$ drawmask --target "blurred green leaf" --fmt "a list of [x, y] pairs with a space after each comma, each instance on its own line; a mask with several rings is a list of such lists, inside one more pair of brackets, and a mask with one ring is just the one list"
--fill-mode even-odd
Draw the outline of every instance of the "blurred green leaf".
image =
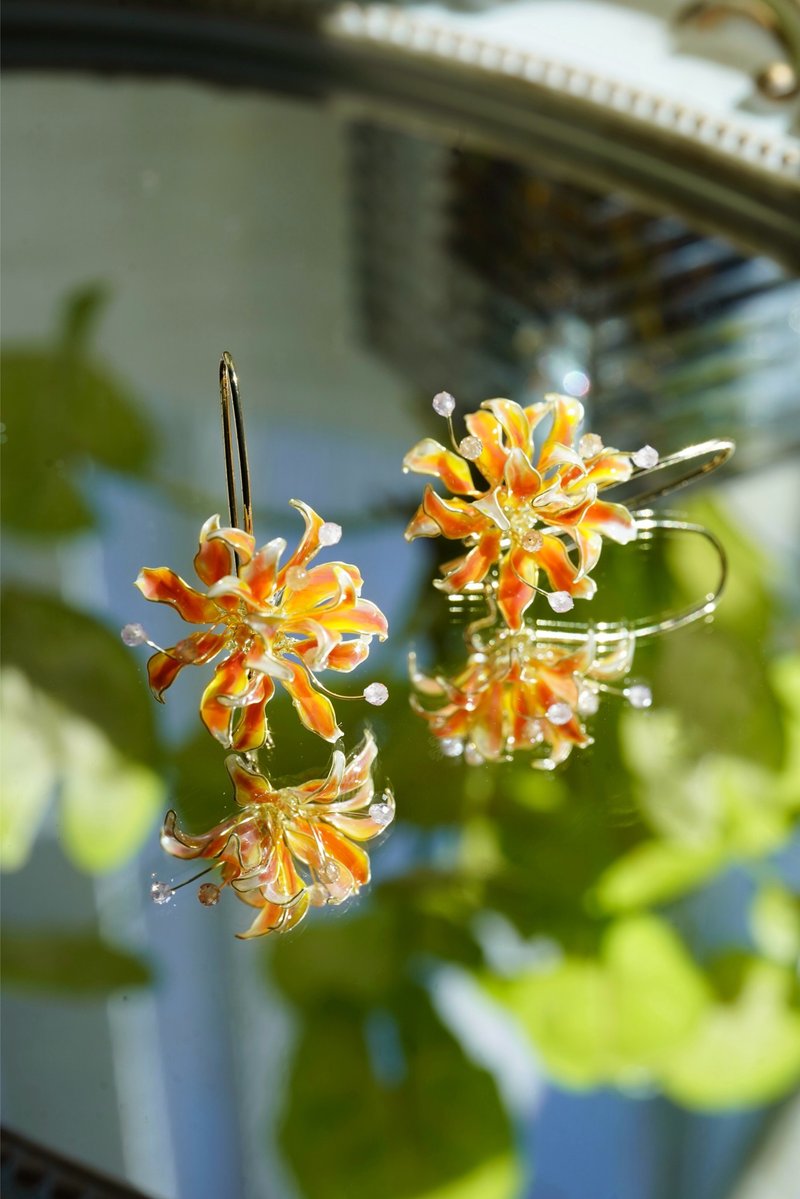
[[[318, 1199], [352, 1199], [354, 1195], [398, 1199], [473, 1199], [513, 1199], [520, 1185], [513, 1163], [511, 1130], [490, 1075], [467, 1059], [456, 1041], [437, 1018], [426, 995], [416, 987], [396, 988], [390, 1007], [368, 1016], [333, 1001], [305, 1023], [295, 1057], [281, 1138], [284, 1151], [304, 1192]], [[483, 1191], [474, 1189], [483, 1170]]]
[[652, 840], [638, 845], [609, 866], [599, 878], [595, 892], [596, 898], [602, 909], [610, 913], [617, 913], [664, 902], [688, 892], [714, 874], [725, 858], [718, 845], [698, 846], [663, 840]]
[[108, 871], [128, 860], [139, 848], [156, 819], [166, 809], [166, 789], [160, 776], [144, 765], [134, 762], [120, 754], [98, 728], [81, 718], [67, 717], [60, 732], [63, 759], [60, 816], [61, 837], [66, 853], [80, 869], [90, 872]]
[[84, 717], [103, 731], [120, 752], [131, 759], [151, 763], [157, 754], [152, 705], [139, 665], [120, 639], [87, 614], [72, 609], [53, 596], [9, 587], [3, 594], [0, 604], [6, 663], [16, 665], [36, 687], [71, 711]]
[[152, 973], [148, 965], [130, 953], [111, 946], [99, 939], [94, 932], [77, 932], [52, 930], [24, 932], [4, 929], [2, 937], [2, 985], [27, 989], [80, 996], [148, 985], [152, 980]]
[[2, 718], [0, 730], [0, 867], [4, 870], [20, 869], [28, 858], [50, 801], [54, 796], [58, 774], [52, 730], [59, 717], [56, 711], [42, 695], [34, 690], [25, 676], [14, 668], [4, 667], [0, 673], [0, 706]]
[[789, 1004], [794, 986], [793, 972], [772, 963], [753, 961], [738, 995], [733, 1003], [719, 1002], [709, 1007], [693, 1034], [662, 1063], [661, 1078], [666, 1092], [674, 1099], [692, 1108], [714, 1110], [764, 1104], [782, 1096], [800, 1081], [800, 1012]]
[[6, 440], [3, 447], [2, 494], [2, 519], [11, 528], [45, 537], [57, 536], [89, 527], [95, 521], [76, 484], [80, 470], [89, 460], [122, 472], [136, 473], [144, 469], [151, 453], [151, 434], [123, 385], [105, 369], [95, 364], [87, 355], [87, 340], [107, 298], [103, 289], [92, 285], [71, 294], [65, 303], [60, 333], [51, 348], [23, 346], [4, 348], [0, 361]]
[[778, 882], [762, 887], [757, 893], [750, 910], [750, 926], [756, 944], [765, 955], [775, 961], [788, 965], [800, 960], [800, 898]]
[[510, 980], [496, 979], [486, 982], [491, 994], [505, 1004], [528, 1032], [537, 1051], [556, 1079], [574, 1087], [591, 1087], [610, 1082], [627, 1083], [647, 1081], [696, 1025], [709, 1001], [709, 989], [675, 933], [665, 922], [653, 916], [638, 916], [619, 921], [608, 930], [597, 958], [567, 957], [546, 970], [535, 971]]
[[269, 963], [270, 975], [288, 998], [302, 1007], [313, 1007], [333, 1001], [345, 1001], [354, 1005], [368, 1005], [386, 1001], [400, 981], [402, 958], [396, 938], [392, 913], [377, 906], [368, 911], [355, 914], [342, 913], [306, 927], [301, 935], [276, 942]]

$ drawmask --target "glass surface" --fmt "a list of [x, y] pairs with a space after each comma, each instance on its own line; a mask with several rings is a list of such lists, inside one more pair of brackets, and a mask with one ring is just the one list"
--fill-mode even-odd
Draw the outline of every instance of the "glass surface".
[[[790, 1194], [800, 1060], [800, 840], [800, 674], [798, 606], [800, 287], [779, 267], [681, 223], [452, 143], [284, 99], [162, 82], [106, 82], [27, 75], [4, 84], [3, 579], [3, 1122], [34, 1140], [162, 1199], [353, 1199], [755, 1199]], [[444, 756], [409, 703], [408, 650], [426, 671], [457, 672], [464, 655], [463, 618], [430, 583], [451, 545], [402, 539], [425, 480], [401, 472], [402, 455], [421, 437], [446, 435], [430, 397], [443, 388], [456, 394], [460, 415], [496, 394], [531, 404], [553, 389], [583, 397], [588, 428], [627, 450], [649, 443], [665, 454], [715, 435], [737, 438], [737, 456], [709, 482], [671, 496], [663, 510], [706, 524], [728, 547], [731, 582], [715, 618], [640, 645], [634, 675], [653, 686], [653, 706], [642, 711], [609, 694], [589, 723], [594, 742], [549, 774], [525, 761], [471, 766]], [[372, 852], [373, 882], [353, 903], [311, 914], [291, 935], [236, 941], [253, 914], [230, 894], [206, 911], [188, 887], [163, 907], [150, 902], [151, 879], [182, 881], [193, 870], [161, 853], [157, 831], [169, 806], [192, 831], [205, 830], [232, 810], [222, 752], [197, 721], [201, 671], [185, 671], [160, 708], [147, 692], [146, 649], [123, 647], [118, 630], [135, 621], [166, 646], [185, 633], [175, 612], [147, 604], [132, 584], [141, 566], [169, 565], [188, 579], [202, 522], [226, 508], [216, 369], [224, 348], [236, 357], [245, 407], [258, 543], [302, 531], [288, 500], [299, 496], [345, 531], [336, 555], [360, 565], [367, 595], [388, 614], [391, 634], [354, 677], [325, 675], [334, 688], [353, 692], [378, 679], [391, 689], [386, 706], [339, 705], [349, 749], [369, 718], [397, 801], [397, 824]], [[714, 562], [678, 534], [605, 551], [599, 568], [604, 620], [633, 619], [695, 601], [713, 586]], [[330, 747], [300, 727], [285, 696], [269, 705], [276, 750], [263, 758], [273, 779], [324, 774]]]

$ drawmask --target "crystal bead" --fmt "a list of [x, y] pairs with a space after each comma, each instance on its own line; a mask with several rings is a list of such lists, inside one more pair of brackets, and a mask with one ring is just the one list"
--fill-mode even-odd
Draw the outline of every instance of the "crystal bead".
[[320, 878], [327, 883], [335, 883], [341, 878], [341, 869], [338, 863], [331, 858], [324, 858], [320, 864], [317, 872]]
[[639, 709], [649, 708], [652, 704], [652, 692], [649, 686], [645, 684], [634, 684], [625, 689], [625, 696], [632, 707]]
[[539, 721], [535, 720], [530, 720], [524, 727], [524, 733], [528, 743], [532, 745], [539, 744], [544, 738], [544, 732]]
[[298, 589], [304, 586], [308, 579], [308, 571], [302, 567], [296, 566], [292, 566], [287, 571], [285, 576], [287, 585], [292, 589]]
[[386, 702], [389, 694], [388, 689], [383, 683], [375, 682], [366, 687], [363, 694], [364, 699], [370, 704], [374, 706], [380, 706]]
[[598, 692], [589, 686], [585, 686], [580, 690], [577, 705], [577, 709], [580, 715], [585, 716], [595, 715], [599, 708], [600, 701]]
[[137, 623], [126, 624], [121, 630], [120, 633], [121, 638], [125, 645], [132, 647], [147, 643], [148, 641], [148, 635], [142, 625]]
[[483, 451], [483, 445], [479, 438], [469, 435], [463, 438], [459, 444], [459, 453], [466, 459], [472, 461], [478, 459]]
[[563, 726], [570, 722], [573, 715], [572, 710], [568, 704], [563, 702], [555, 702], [548, 707], [547, 712], [547, 718], [554, 726]]
[[221, 893], [219, 887], [212, 883], [203, 883], [198, 889], [198, 900], [205, 906], [213, 906], [218, 902]]
[[656, 449], [649, 445], [645, 445], [632, 454], [632, 461], [635, 466], [642, 469], [646, 469], [654, 467], [659, 461], [659, 455]]
[[595, 457], [601, 453], [604, 447], [602, 440], [597, 434], [591, 433], [587, 433], [581, 437], [578, 443], [578, 451], [581, 457], [585, 459], [589, 459]]
[[574, 606], [574, 601], [571, 595], [565, 591], [556, 591], [548, 594], [547, 598], [551, 609], [557, 613], [564, 613], [570, 611]]
[[537, 529], [532, 529], [525, 533], [521, 539], [521, 545], [526, 551], [535, 552], [541, 549], [544, 542], [542, 534]]
[[448, 737], [440, 740], [439, 744], [442, 752], [446, 757], [457, 757], [462, 754], [464, 747], [463, 739], [458, 738]]
[[342, 534], [342, 529], [340, 525], [333, 522], [324, 522], [319, 530], [319, 541], [322, 546], [331, 546], [336, 544], [341, 540]]
[[380, 801], [373, 802], [369, 808], [369, 816], [375, 823], [381, 827], [386, 827], [391, 823], [394, 817], [395, 809], [394, 801], [391, 792], [385, 791]]
[[467, 764], [471, 766], [479, 766], [483, 764], [485, 760], [483, 756], [474, 744], [470, 742], [466, 746], [464, 750], [464, 759]]
[[150, 893], [152, 901], [157, 904], [161, 905], [169, 903], [172, 899], [175, 893], [174, 889], [167, 883], [159, 881], [153, 881], [150, 888]]
[[432, 402], [432, 407], [437, 414], [444, 417], [450, 417], [454, 411], [456, 404], [455, 399], [449, 392], [440, 392], [435, 395]]

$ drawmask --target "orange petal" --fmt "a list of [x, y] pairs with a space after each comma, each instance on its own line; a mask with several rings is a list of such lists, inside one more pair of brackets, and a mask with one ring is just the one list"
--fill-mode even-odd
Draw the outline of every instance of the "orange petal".
[[637, 535], [636, 521], [631, 513], [623, 505], [609, 503], [602, 501], [596, 501], [589, 506], [580, 524], [589, 531], [594, 531], [621, 544], [626, 544], [635, 539]]
[[343, 634], [361, 634], [376, 635], [383, 641], [388, 635], [388, 623], [386, 617], [376, 605], [368, 600], [358, 599], [354, 606], [331, 609], [318, 612], [318, 620], [326, 629]]
[[193, 835], [183, 832], [177, 825], [177, 813], [171, 809], [166, 816], [160, 839], [162, 847], [173, 856], [183, 859], [194, 859], [199, 857], [216, 858], [221, 854], [230, 839], [235, 823], [231, 818], [216, 826], [205, 834]]
[[[369, 841], [384, 832], [391, 820], [385, 820], [377, 821], [370, 815], [368, 810], [361, 815], [352, 815], [344, 814], [339, 810], [332, 810], [323, 814], [322, 819], [344, 836], [357, 842]], [[394, 805], [392, 800], [389, 805], [393, 809]]]
[[300, 923], [307, 913], [310, 903], [307, 890], [303, 890], [296, 900], [292, 904], [284, 906], [268, 903], [264, 906], [246, 932], [236, 934], [238, 939], [250, 939], [273, 932], [286, 933]]
[[332, 756], [331, 763], [328, 774], [324, 780], [312, 780], [297, 788], [309, 802], [328, 801], [340, 794], [345, 767], [345, 754], [340, 750], [335, 750]]
[[314, 613], [317, 608], [347, 601], [353, 602], [363, 586], [362, 577], [356, 566], [340, 562], [331, 562], [314, 567], [307, 571], [304, 581], [296, 586], [286, 586], [280, 612], [285, 618], [297, 614], [302, 616]]
[[343, 672], [350, 672], [366, 659], [370, 650], [370, 640], [364, 636], [359, 638], [343, 642], [333, 648], [328, 655], [327, 668]]
[[465, 415], [465, 423], [471, 435], [476, 436], [483, 446], [481, 454], [475, 461], [476, 466], [491, 487], [499, 484], [503, 477], [508, 451], [503, 444], [502, 427], [492, 413], [481, 411]]
[[241, 576], [248, 585], [257, 602], [262, 603], [273, 594], [277, 587], [278, 564], [281, 556], [286, 548], [286, 541], [281, 538], [277, 538], [264, 545], [241, 570]]
[[491, 567], [497, 560], [500, 550], [501, 534], [499, 530], [493, 530], [484, 534], [477, 545], [461, 560], [459, 565], [441, 580], [437, 580], [435, 584], [438, 588], [449, 592], [456, 593], [464, 589], [469, 583], [482, 581]]
[[[510, 551], [503, 560], [500, 567], [497, 600], [498, 606], [508, 626], [514, 631], [522, 628], [524, 614], [533, 600], [536, 593], [533, 587], [523, 577], [523, 568], [527, 566], [530, 560], [528, 555], [519, 549]], [[535, 569], [527, 574], [537, 578]]]
[[161, 568], [143, 568], [140, 572], [135, 584], [148, 600], [171, 604], [179, 613], [184, 620], [190, 623], [217, 624], [222, 616], [219, 605], [190, 586], [169, 568]]
[[500, 682], [489, 688], [480, 708], [480, 718], [474, 724], [470, 732], [471, 737], [482, 756], [489, 760], [496, 760], [500, 755], [504, 747], [503, 708], [504, 689]]
[[408, 525], [404, 534], [405, 539], [410, 542], [418, 537], [435, 537], [440, 535], [441, 531], [437, 523], [430, 518], [425, 512], [423, 506], [421, 505]]
[[422, 507], [426, 515], [435, 522], [440, 533], [448, 539], [461, 539], [486, 527], [487, 519], [473, 505], [457, 499], [445, 501], [428, 484], [423, 498]]
[[171, 686], [177, 676], [184, 667], [185, 663], [172, 657], [165, 652], [160, 651], [150, 657], [147, 663], [148, 678], [151, 692], [159, 702], [164, 703], [163, 694]]
[[578, 577], [578, 573], [562, 541], [553, 535], [544, 534], [542, 547], [534, 555], [537, 565], [545, 571], [553, 590], [564, 590], [574, 597], [591, 599], [596, 591], [596, 583], [589, 577]]
[[232, 733], [231, 747], [238, 752], [246, 752], [255, 750], [263, 746], [267, 738], [267, 730], [266, 705], [274, 694], [275, 686], [272, 678], [262, 674], [256, 694], [260, 697], [238, 710], [238, 716]]
[[305, 522], [305, 531], [297, 547], [279, 573], [277, 582], [279, 587], [284, 585], [288, 570], [295, 566], [305, 566], [320, 550], [319, 532], [325, 522], [313, 509], [302, 501], [293, 499], [289, 503], [300, 512]]
[[370, 864], [368, 854], [358, 846], [353, 844], [348, 838], [329, 826], [326, 821], [319, 823], [319, 834], [329, 857], [333, 858], [347, 869], [352, 875], [358, 886], [365, 885], [370, 881]]
[[362, 745], [351, 757], [347, 763], [341, 786], [342, 793], [346, 794], [361, 787], [369, 778], [372, 765], [377, 755], [377, 746], [372, 734], [369, 730], [365, 733]]
[[231, 703], [221, 702], [242, 695], [248, 690], [250, 683], [247, 670], [244, 665], [244, 653], [235, 653], [219, 664], [201, 699], [200, 710], [201, 719], [210, 733], [226, 747], [231, 746], [231, 730], [235, 709]]
[[598, 562], [602, 548], [602, 538], [599, 533], [589, 532], [580, 525], [572, 532], [578, 548], [580, 563], [579, 578], [590, 573]]
[[426, 438], [421, 441], [408, 452], [403, 461], [403, 470], [438, 477], [450, 491], [456, 494], [475, 494], [474, 482], [469, 465], [463, 458], [448, 450], [434, 439]]
[[183, 640], [173, 647], [155, 654], [148, 660], [147, 667], [150, 686], [154, 696], [159, 702], [163, 702], [163, 693], [171, 686], [181, 669], [188, 664], [203, 664], [209, 661], [224, 648], [227, 638], [225, 633], [198, 632]]
[[516, 448], [526, 452], [530, 449], [530, 426], [524, 410], [516, 402], [506, 399], [492, 399], [481, 404], [481, 408], [490, 410], [500, 423], [507, 437], [512, 450]]
[[336, 742], [343, 734], [336, 722], [335, 712], [329, 699], [314, 688], [307, 670], [302, 664], [288, 661], [287, 665], [292, 673], [292, 681], [281, 680], [282, 684], [291, 696], [295, 707], [303, 724], [311, 731], [330, 742]]
[[553, 424], [543, 444], [538, 463], [539, 470], [545, 470], [551, 463], [551, 457], [554, 447], [559, 444], [572, 448], [576, 433], [584, 417], [584, 407], [576, 398], [560, 395], [549, 395], [544, 398], [553, 412]]
[[226, 756], [225, 763], [227, 771], [235, 789], [235, 799], [238, 805], [245, 807], [251, 804], [262, 802], [274, 795], [269, 780], [243, 759], [234, 754]]
[[225, 575], [231, 572], [233, 564], [232, 554], [224, 542], [217, 540], [208, 540], [210, 533], [220, 528], [220, 515], [214, 515], [206, 521], [202, 527], [199, 540], [199, 548], [194, 560], [194, 567], [199, 578], [209, 586]]
[[520, 502], [529, 500], [538, 494], [542, 487], [542, 480], [540, 475], [532, 466], [526, 454], [520, 449], [515, 448], [511, 452], [507, 460], [505, 468], [505, 481], [509, 492], [514, 501]]
[[630, 456], [612, 449], [604, 449], [601, 454], [586, 464], [587, 470], [586, 480], [595, 484], [601, 489], [626, 481], [632, 476], [632, 465]]
[[227, 546], [230, 550], [238, 555], [242, 564], [248, 563], [252, 557], [255, 547], [255, 540], [253, 536], [237, 528], [226, 527], [226, 528], [215, 527], [209, 530], [207, 537], [209, 541], [218, 540]]

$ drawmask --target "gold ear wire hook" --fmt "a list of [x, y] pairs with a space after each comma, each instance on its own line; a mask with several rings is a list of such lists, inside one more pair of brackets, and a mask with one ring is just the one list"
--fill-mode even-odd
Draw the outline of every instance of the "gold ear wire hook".
[[[242, 528], [247, 534], [252, 534], [253, 528], [251, 491], [245, 434], [236, 368], [231, 356], [226, 350], [220, 359], [219, 374], [227, 491], [230, 523], [233, 528]], [[235, 428], [237, 453], [241, 480], [241, 494], [243, 513], [243, 523], [239, 526], [236, 487], [236, 470], [234, 462], [231, 411]]]

